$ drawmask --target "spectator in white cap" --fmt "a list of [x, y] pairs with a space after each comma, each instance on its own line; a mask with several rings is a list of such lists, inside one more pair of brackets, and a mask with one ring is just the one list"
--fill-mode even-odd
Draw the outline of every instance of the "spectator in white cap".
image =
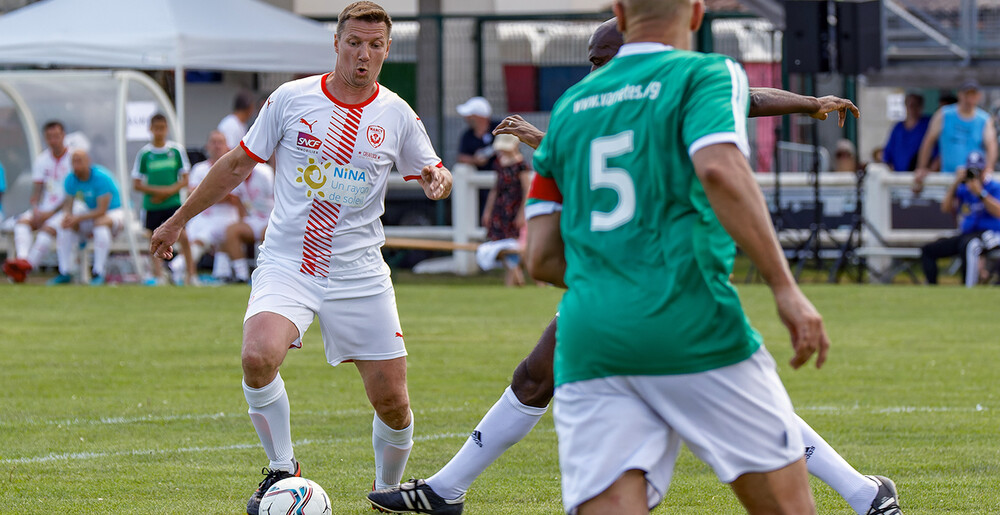
[[494, 161], [493, 140], [491, 129], [497, 126], [499, 122], [491, 120], [492, 108], [488, 100], [477, 95], [457, 107], [457, 113], [464, 117], [470, 128], [463, 133], [460, 141], [458, 155], [458, 162], [472, 165], [482, 170], [492, 169]]

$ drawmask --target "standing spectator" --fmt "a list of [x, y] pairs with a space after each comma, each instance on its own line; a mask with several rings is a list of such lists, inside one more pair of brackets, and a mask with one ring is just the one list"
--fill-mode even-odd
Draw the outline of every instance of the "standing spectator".
[[[517, 137], [509, 134], [500, 134], [495, 137], [493, 144], [496, 154], [494, 168], [497, 174], [496, 181], [489, 192], [482, 217], [482, 224], [487, 230], [487, 239], [492, 242], [507, 240], [513, 243], [512, 248], [519, 248], [518, 240], [525, 223], [524, 202], [530, 182], [531, 171], [518, 148], [520, 142]], [[514, 253], [503, 258], [503, 263], [506, 271], [504, 283], [508, 286], [520, 286], [524, 284], [524, 277], [521, 269], [519, 256]]]
[[224, 245], [221, 252], [217, 252], [217, 260], [231, 267], [231, 274], [236, 282], [245, 283], [249, 282], [249, 262], [246, 255], [246, 245], [263, 241], [270, 216], [274, 206], [274, 172], [267, 164], [259, 163], [251, 171], [246, 180], [233, 190], [240, 203], [242, 216], [240, 220], [226, 227]]
[[997, 160], [997, 146], [996, 131], [988, 113], [977, 106], [983, 96], [979, 84], [974, 80], [967, 80], [960, 85], [957, 103], [939, 108], [932, 118], [920, 149], [914, 179], [913, 191], [919, 193], [923, 188], [924, 179], [930, 173], [929, 166], [934, 146], [937, 145], [941, 160], [941, 173], [954, 173], [962, 167], [971, 152], [982, 152], [985, 156], [985, 169], [992, 170]]
[[[937, 259], [947, 257], [958, 256], [962, 259], [966, 285], [972, 287], [979, 279], [978, 263], [984, 240], [993, 242], [1000, 233], [1000, 184], [992, 179], [992, 170], [986, 167], [985, 157], [979, 152], [974, 152], [969, 155], [966, 165], [957, 170], [954, 181], [948, 190], [941, 204], [942, 212], [961, 215], [960, 230], [958, 235], [939, 239], [922, 247], [921, 262], [927, 283], [936, 286], [938, 273]], [[970, 244], [977, 239], [977, 244]], [[967, 252], [971, 248], [974, 252]]]
[[[80, 149], [72, 150], [72, 174], [67, 176], [64, 183], [66, 195], [62, 208], [63, 217], [57, 238], [58, 263], [60, 274], [49, 281], [49, 284], [68, 284], [72, 279], [74, 253], [80, 237], [92, 236], [94, 241], [94, 260], [93, 258], [91, 285], [102, 285], [105, 281], [104, 276], [113, 236], [123, 226], [124, 216], [118, 188], [115, 184], [110, 171], [99, 165], [92, 165], [87, 151]], [[74, 198], [80, 198], [87, 208], [83, 211], [74, 214]]]
[[[3, 266], [3, 270], [14, 282], [23, 282], [30, 271], [36, 267], [51, 249], [62, 220], [61, 208], [64, 197], [64, 181], [70, 172], [69, 153], [64, 141], [65, 131], [63, 124], [59, 121], [54, 120], [46, 123], [42, 129], [48, 147], [36, 157], [32, 170], [33, 187], [30, 199], [30, 209], [20, 215], [14, 228], [15, 259], [8, 259]], [[33, 242], [32, 237], [33, 231], [37, 231]]]
[[[132, 172], [133, 186], [136, 191], [143, 193], [144, 225], [147, 230], [152, 231], [172, 215], [181, 204], [180, 191], [187, 186], [189, 166], [185, 150], [178, 144], [167, 140], [168, 128], [166, 117], [158, 113], [152, 116], [150, 123], [152, 141], [141, 149], [136, 158]], [[191, 250], [186, 232], [182, 230], [179, 240], [183, 247], [186, 275], [183, 270], [174, 278], [174, 282], [180, 284], [185, 278], [188, 284], [193, 284], [196, 263], [192, 259]], [[148, 286], [161, 284], [162, 260], [153, 255], [151, 259], [152, 263], [152, 277], [147, 278], [145, 282]]]
[[883, 160], [893, 171], [914, 171], [917, 167], [917, 157], [923, 140], [930, 122], [930, 117], [923, 114], [924, 100], [920, 94], [910, 93], [905, 96], [906, 118], [895, 124], [891, 132], [883, 151]]
[[241, 92], [234, 98], [233, 111], [222, 119], [216, 129], [221, 132], [225, 137], [228, 148], [235, 148], [247, 132], [247, 124], [253, 113], [253, 104], [251, 95], [245, 92]]
[[470, 164], [481, 170], [492, 169], [494, 161], [494, 151], [492, 146], [493, 136], [491, 129], [497, 125], [497, 121], [491, 121], [492, 109], [490, 104], [485, 98], [478, 96], [470, 99], [456, 108], [458, 113], [463, 116], [469, 127], [462, 135], [460, 141], [457, 162]]
[[849, 139], [842, 139], [837, 142], [835, 154], [835, 166], [834, 171], [840, 171], [855, 172], [859, 170], [861, 166], [857, 156], [855, 145]]

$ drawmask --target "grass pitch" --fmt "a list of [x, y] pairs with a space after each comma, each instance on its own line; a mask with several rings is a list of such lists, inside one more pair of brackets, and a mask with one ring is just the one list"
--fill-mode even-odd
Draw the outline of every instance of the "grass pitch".
[[[0, 513], [240, 513], [266, 461], [248, 417], [240, 385], [240, 325], [248, 293], [246, 288], [49, 287], [0, 284]], [[780, 373], [800, 414], [861, 472], [885, 474], [897, 481], [905, 514], [958, 513], [1000, 513], [1000, 403], [998, 379], [1000, 289], [943, 287], [807, 286], [805, 290], [824, 315], [834, 346], [824, 370], [790, 370], [788, 337], [775, 316], [768, 290], [760, 285], [739, 286], [745, 306], [780, 365]], [[409, 350], [409, 385], [416, 423], [416, 443], [405, 476], [427, 477], [445, 463], [508, 384], [513, 368], [530, 349], [555, 310], [561, 291], [551, 288], [504, 289], [492, 278], [471, 280], [401, 276], [396, 281], [399, 310]], [[292, 405], [293, 439], [306, 476], [320, 483], [330, 495], [336, 514], [371, 514], [363, 496], [374, 477], [370, 436], [372, 414], [353, 365], [327, 366], [317, 328], [313, 326], [302, 350], [291, 352], [282, 370]], [[556, 436], [548, 413], [528, 438], [510, 450], [473, 485], [466, 502], [466, 514], [560, 514]], [[736, 500], [706, 467], [684, 451], [660, 514], [742, 513]], [[831, 489], [813, 479], [819, 513], [853, 513]]]

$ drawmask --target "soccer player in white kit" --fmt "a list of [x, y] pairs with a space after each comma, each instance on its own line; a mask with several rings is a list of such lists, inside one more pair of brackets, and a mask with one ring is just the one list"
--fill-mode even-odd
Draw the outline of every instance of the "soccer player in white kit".
[[353, 359], [375, 411], [372, 436], [376, 467], [374, 484], [378, 488], [398, 484], [412, 445], [413, 424], [406, 385], [406, 353], [388, 269], [379, 250], [385, 239], [380, 220], [389, 172], [394, 164], [407, 180], [417, 180], [428, 198], [438, 200], [449, 196], [453, 179], [434, 151], [422, 123], [407, 103], [375, 81], [390, 47], [391, 18], [379, 5], [366, 1], [349, 4], [340, 15], [334, 43], [337, 56], [334, 72], [285, 83], [271, 94], [239, 149], [233, 149], [215, 164], [204, 181], [177, 212], [152, 234], [151, 253], [168, 258], [183, 226], [191, 217], [222, 198], [245, 179], [255, 164], [276, 155], [275, 205], [253, 277], [251, 294], [244, 322], [242, 357], [243, 387], [251, 418], [270, 463], [264, 479], [246, 506], [249, 515], [257, 514], [261, 493], [280, 479], [302, 474], [291, 447], [288, 398], [278, 369], [290, 347], [297, 347], [314, 316], [318, 314], [327, 360], [332, 366]]
[[[65, 129], [61, 122], [53, 120], [46, 123], [42, 129], [48, 147], [36, 157], [32, 167], [32, 180], [34, 184], [30, 200], [31, 208], [20, 215], [14, 228], [15, 259], [8, 259], [3, 266], [3, 271], [16, 282], [23, 282], [28, 272], [35, 268], [46, 254], [51, 250], [63, 217], [64, 182], [70, 171], [70, 153], [64, 143]], [[38, 231], [33, 240], [32, 231]]]

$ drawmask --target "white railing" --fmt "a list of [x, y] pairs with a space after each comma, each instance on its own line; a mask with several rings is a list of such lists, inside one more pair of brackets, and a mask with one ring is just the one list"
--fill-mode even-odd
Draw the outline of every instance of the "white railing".
[[[867, 224], [862, 231], [864, 246], [869, 252], [886, 247], [915, 248], [940, 236], [947, 230], [919, 228], [907, 229], [894, 228], [892, 222], [892, 198], [908, 195], [913, 182], [912, 173], [890, 171], [882, 164], [869, 165], [863, 186], [863, 215]], [[468, 165], [456, 164], [452, 170], [454, 181], [451, 197], [453, 226], [390, 226], [385, 228], [386, 236], [444, 240], [462, 244], [485, 240], [485, 229], [479, 226], [479, 189], [492, 187], [496, 175], [489, 171], [479, 171]], [[837, 172], [819, 173], [821, 198], [827, 207], [853, 203], [857, 176], [851, 173]], [[812, 188], [813, 175], [809, 173], [782, 173], [777, 175], [780, 180], [783, 195], [788, 195], [797, 190], [800, 195], [805, 188]], [[939, 201], [954, 176], [944, 174], [932, 174], [927, 178], [923, 197]], [[473, 251], [455, 251], [454, 256], [456, 273], [466, 276], [477, 272]], [[776, 175], [772, 173], [756, 174], [758, 185], [767, 193], [773, 195]], [[406, 183], [396, 174], [389, 186], [393, 189], [403, 188], [420, 189], [416, 182]], [[831, 231], [832, 238], [841, 242], [848, 236], [849, 229], [839, 228]], [[796, 229], [781, 235], [801, 241], [807, 230]], [[881, 265], [880, 258], [868, 258], [874, 265]]]

